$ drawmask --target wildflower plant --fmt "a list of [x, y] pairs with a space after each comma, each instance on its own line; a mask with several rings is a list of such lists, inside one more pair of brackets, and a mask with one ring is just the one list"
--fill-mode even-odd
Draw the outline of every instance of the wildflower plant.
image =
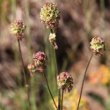
[[[59, 74], [57, 67], [57, 63], [55, 64], [56, 68], [56, 72], [57, 71], [55, 75], [56, 80], [55, 84], [57, 84], [58, 94], [58, 100], [56, 104], [56, 102], [50, 88], [47, 75], [49, 74], [45, 72], [47, 68], [49, 58], [46, 53], [46, 52], [39, 51], [34, 54], [33, 54], [32, 58], [32, 62], [27, 66], [28, 70], [29, 70], [30, 76], [34, 76], [36, 73], [40, 73], [42, 74], [45, 81], [50, 95], [52, 99], [54, 105], [56, 109], [57, 110], [63, 110], [64, 108], [63, 103], [63, 99], [66, 92], [65, 91], [71, 92], [70, 91], [72, 90], [74, 82], [72, 76], [67, 72], [62, 72]], [[45, 5], [41, 8], [40, 14], [40, 18], [42, 22], [46, 27], [46, 29], [49, 29], [49, 35], [47, 36], [50, 43], [49, 45], [51, 45], [54, 52], [54, 57], [56, 60], [56, 56], [55, 49], [59, 49], [58, 48], [56, 41], [56, 35], [55, 30], [57, 27], [59, 22], [60, 14], [60, 13], [56, 5], [57, 4], [47, 2], [47, 3], [43, 4]], [[98, 54], [102, 54], [102, 51], [103, 53], [105, 47], [103, 39], [99, 37], [93, 37], [90, 43], [90, 48], [92, 51], [92, 53], [86, 67], [83, 78], [81, 85], [81, 90], [78, 97], [78, 102], [75, 109], [78, 110], [79, 110], [82, 94], [84, 86], [84, 84], [88, 68], [92, 59], [94, 54], [96, 55]], [[24, 68], [24, 78], [25, 84], [27, 84], [27, 80], [26, 76], [25, 67], [22, 55], [20, 41], [24, 38], [24, 34], [26, 26], [25, 26], [23, 22], [19, 20], [11, 24], [11, 28], [10, 30], [13, 35], [17, 38], [20, 55], [23, 68]], [[29, 85], [27, 91], [28, 100], [29, 104], [29, 109], [27, 110], [32, 110], [31, 106], [31, 102], [30, 97], [31, 99], [30, 93], [31, 85]], [[31, 77], [30, 78], [31, 80]]]
[[102, 53], [105, 49], [105, 45], [104, 40], [100, 37], [93, 37], [90, 43], [90, 48], [92, 51], [92, 53], [86, 67], [83, 78], [81, 88], [79, 99], [77, 107], [77, 110], [79, 110], [79, 107], [81, 99], [84, 86], [84, 84], [86, 77], [87, 71], [89, 66], [94, 54], [96, 55], [101, 54], [102, 54]]
[[21, 46], [20, 42], [24, 37], [25, 30], [26, 26], [24, 24], [22, 20], [17, 20], [15, 21], [11, 24], [10, 29], [11, 34], [13, 34], [16, 38], [18, 43], [18, 47], [20, 55], [22, 65], [23, 69], [23, 73], [24, 75], [23, 74], [24, 78], [24, 82], [26, 86], [27, 84], [26, 78], [25, 67], [22, 55]]
[[44, 23], [44, 24], [46, 27], [47, 28], [50, 30], [49, 39], [48, 37], [50, 44], [55, 48], [53, 49], [58, 49], [57, 43], [56, 42], [56, 38], [55, 29], [58, 27], [60, 15], [60, 12], [57, 6], [55, 5], [57, 4], [47, 2], [47, 4], [46, 2], [42, 8], [41, 7], [40, 16], [41, 22]]

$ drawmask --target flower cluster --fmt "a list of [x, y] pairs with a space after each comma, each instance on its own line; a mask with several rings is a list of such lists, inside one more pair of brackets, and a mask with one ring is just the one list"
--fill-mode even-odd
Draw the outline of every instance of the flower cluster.
[[96, 37], [92, 38], [92, 39], [90, 43], [90, 47], [92, 51], [96, 54], [102, 54], [103, 50], [104, 52], [105, 47], [104, 40], [100, 37]]
[[45, 3], [43, 7], [41, 9], [40, 14], [40, 18], [42, 22], [47, 26], [45, 27], [52, 29], [57, 27], [59, 19], [59, 11], [56, 5], [52, 3], [46, 2], [48, 3]]
[[66, 90], [71, 91], [73, 87], [73, 79], [71, 75], [67, 72], [64, 72], [60, 73], [57, 77], [57, 84], [59, 89], [63, 89], [65, 91]]
[[18, 40], [22, 40], [23, 36], [24, 36], [24, 32], [26, 27], [22, 21], [18, 20], [19, 21], [16, 21], [12, 23], [10, 29], [11, 33], [15, 35], [16, 36]]
[[28, 65], [28, 69], [29, 69], [31, 75], [36, 72], [40, 72], [40, 73], [44, 72], [46, 66], [46, 62], [47, 58], [45, 53], [40, 51], [38, 52], [33, 55], [33, 59], [32, 63]]
[[99, 84], [108, 85], [110, 82], [110, 72], [109, 68], [105, 65], [101, 65], [98, 70], [94, 72], [89, 75], [89, 81], [93, 84]]

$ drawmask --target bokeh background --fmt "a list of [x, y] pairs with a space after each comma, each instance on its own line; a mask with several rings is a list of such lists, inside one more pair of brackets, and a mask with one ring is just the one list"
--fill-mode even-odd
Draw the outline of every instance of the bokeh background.
[[[80, 89], [83, 74], [88, 61], [91, 54], [89, 47], [89, 42], [93, 36], [101, 36], [105, 41], [106, 48], [105, 52], [103, 56], [94, 56], [88, 70], [88, 74], [86, 80], [83, 95], [82, 107], [81, 110], [110, 110], [110, 42], [110, 0], [55, 0], [51, 0], [51, 2], [55, 2], [58, 6], [61, 16], [58, 27], [56, 31], [57, 36], [58, 50], [56, 50], [58, 69], [59, 72], [66, 70], [72, 74], [74, 81], [74, 89], [70, 94], [66, 94], [64, 102], [65, 110], [75, 110]], [[11, 35], [9, 31], [11, 22], [17, 20], [22, 19], [26, 25], [25, 38], [22, 40], [21, 45], [25, 67], [29, 64], [32, 58], [32, 54], [40, 50], [46, 50], [50, 57], [50, 62], [51, 62], [49, 71], [48, 76], [49, 82], [55, 97], [57, 98], [52, 85], [52, 80], [53, 74], [55, 71], [54, 62], [52, 51], [48, 51], [48, 46], [45, 41], [46, 31], [43, 24], [41, 23], [39, 14], [41, 6], [48, 0], [0, 0], [0, 110], [27, 110], [26, 98], [26, 94], [24, 91], [22, 84], [23, 82], [21, 76], [22, 70], [23, 68], [20, 61], [18, 48], [17, 43], [15, 36]], [[48, 105], [50, 101], [47, 90], [45, 91], [45, 83], [39, 74], [35, 76], [38, 77], [33, 79], [32, 92], [35, 96], [31, 97], [33, 110], [49, 110]]]

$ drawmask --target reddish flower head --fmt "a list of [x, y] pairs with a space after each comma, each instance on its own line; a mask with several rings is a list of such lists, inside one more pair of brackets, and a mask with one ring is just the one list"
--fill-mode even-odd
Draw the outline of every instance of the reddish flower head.
[[45, 70], [47, 57], [45, 53], [40, 51], [38, 52], [33, 55], [33, 60], [35, 67], [36, 65], [37, 71], [42, 72]]
[[61, 73], [57, 76], [57, 80], [58, 88], [61, 89], [71, 91], [73, 87], [73, 79], [71, 75], [67, 72], [63, 72]]

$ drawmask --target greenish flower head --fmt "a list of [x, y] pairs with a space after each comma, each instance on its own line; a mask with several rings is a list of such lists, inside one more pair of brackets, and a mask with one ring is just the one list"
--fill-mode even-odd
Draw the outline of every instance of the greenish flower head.
[[43, 7], [41, 8], [40, 17], [41, 21], [45, 23], [44, 24], [48, 27], [46, 28], [51, 28], [51, 29], [56, 27], [58, 23], [60, 13], [59, 15], [59, 11], [56, 5], [52, 3], [45, 3]]
[[90, 43], [90, 49], [96, 54], [102, 54], [102, 52], [103, 52], [105, 48], [105, 44], [103, 39], [100, 37], [96, 37], [92, 38], [92, 39]]
[[11, 24], [10, 32], [16, 36], [18, 40], [19, 39], [22, 39], [24, 34], [25, 29], [26, 27], [23, 22], [19, 20], [20, 21], [16, 21]]

